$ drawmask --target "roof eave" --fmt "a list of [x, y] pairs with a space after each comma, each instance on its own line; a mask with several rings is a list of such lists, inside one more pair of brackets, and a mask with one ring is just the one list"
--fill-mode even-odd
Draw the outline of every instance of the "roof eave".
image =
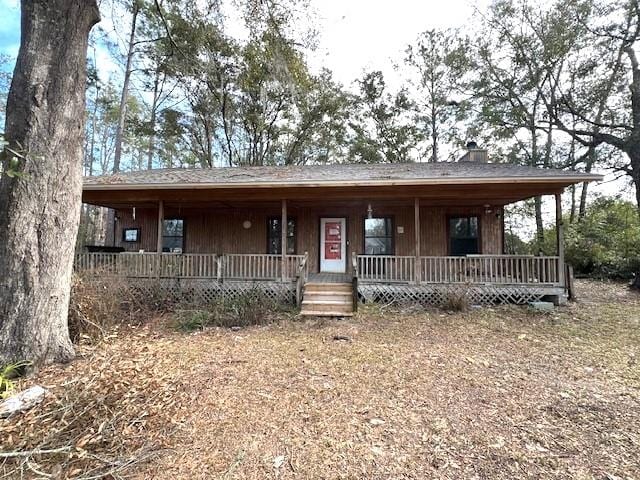
[[117, 190], [170, 190], [193, 189], [226, 189], [249, 188], [300, 188], [338, 187], [395, 186], [462, 185], [472, 185], [510, 183], [518, 184], [527, 183], [555, 183], [561, 185], [570, 185], [576, 183], [602, 181], [604, 176], [594, 174], [581, 174], [583, 175], [559, 176], [518, 177], [477, 177], [463, 178], [457, 177], [449, 178], [445, 177], [421, 180], [411, 179], [354, 181], [350, 180], [341, 180], [320, 182], [316, 181], [300, 181], [283, 183], [277, 182], [240, 182], [218, 183], [207, 182], [187, 183], [86, 183], [82, 186], [84, 191]]

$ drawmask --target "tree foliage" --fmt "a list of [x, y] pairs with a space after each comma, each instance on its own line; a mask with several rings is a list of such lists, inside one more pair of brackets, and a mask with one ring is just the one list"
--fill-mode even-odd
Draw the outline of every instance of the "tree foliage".
[[[635, 206], [632, 202], [609, 197], [598, 197], [590, 204], [582, 221], [571, 224], [565, 229], [565, 248], [566, 262], [574, 266], [575, 274], [603, 278], [631, 279], [640, 269], [640, 223]], [[541, 250], [546, 254], [554, 255], [556, 251], [555, 239], [556, 235], [555, 227], [550, 227], [545, 233], [545, 240]], [[528, 246], [530, 252], [536, 248], [531, 242]]]
[[463, 123], [469, 108], [469, 82], [468, 73], [472, 70], [468, 53], [471, 41], [454, 31], [444, 30], [427, 30], [420, 35], [415, 44], [407, 47], [404, 62], [411, 74], [409, 78], [413, 93], [414, 118], [421, 134], [420, 138], [425, 141], [426, 157], [431, 162], [442, 161], [441, 144], [459, 144], [465, 141]]

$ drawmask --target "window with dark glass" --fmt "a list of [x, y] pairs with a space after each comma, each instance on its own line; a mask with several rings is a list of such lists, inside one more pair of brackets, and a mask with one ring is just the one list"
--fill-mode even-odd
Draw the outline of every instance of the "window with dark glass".
[[139, 229], [137, 228], [124, 228], [122, 238], [124, 242], [138, 242], [139, 240]]
[[391, 218], [366, 218], [364, 222], [364, 253], [367, 255], [393, 255], [394, 246], [393, 237], [393, 223]]
[[181, 219], [167, 219], [163, 221], [162, 236], [162, 252], [183, 253], [184, 245], [184, 221]]
[[[267, 228], [267, 253], [272, 254], [281, 254], [281, 247], [282, 243], [281, 236], [281, 218], [277, 217], [272, 217], [268, 219]], [[287, 218], [287, 254], [296, 254], [296, 225], [295, 218]]]
[[453, 217], [449, 219], [450, 254], [456, 256], [462, 256], [470, 254], [479, 254], [479, 225], [477, 216], [469, 216], [467, 217]]

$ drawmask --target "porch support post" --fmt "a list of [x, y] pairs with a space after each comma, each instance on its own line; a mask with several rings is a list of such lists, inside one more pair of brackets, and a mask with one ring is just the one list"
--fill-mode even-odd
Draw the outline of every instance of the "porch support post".
[[415, 280], [418, 285], [421, 281], [421, 272], [420, 247], [421, 239], [420, 235], [421, 231], [420, 224], [420, 202], [418, 197], [415, 197], [414, 202], [415, 238], [415, 265], [414, 269], [415, 273]]
[[559, 258], [558, 262], [559, 264], [558, 278], [560, 283], [564, 288], [565, 284], [564, 279], [565, 274], [564, 233], [564, 223], [562, 217], [562, 200], [561, 193], [555, 194], [556, 212], [556, 221], [557, 243], [557, 254]]
[[162, 253], [162, 234], [163, 230], [164, 210], [164, 203], [162, 199], [158, 203], [158, 215], [157, 238], [157, 253], [160, 254]]
[[282, 199], [281, 206], [281, 263], [282, 261], [281, 270], [281, 276], [283, 282], [287, 278], [286, 265], [287, 241], [288, 226], [287, 215], [287, 203], [286, 199]]
[[161, 273], [161, 268], [162, 242], [163, 225], [164, 215], [164, 201], [159, 199], [158, 206], [158, 222], [157, 231], [156, 270], [156, 276], [159, 280]]

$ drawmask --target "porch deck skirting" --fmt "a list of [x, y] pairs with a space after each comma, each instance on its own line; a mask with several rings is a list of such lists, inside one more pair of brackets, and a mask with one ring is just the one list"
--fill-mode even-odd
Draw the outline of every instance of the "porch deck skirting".
[[198, 306], [204, 306], [212, 303], [219, 298], [231, 299], [243, 295], [259, 294], [280, 304], [296, 304], [296, 284], [292, 281], [283, 282], [279, 281], [254, 281], [232, 280], [220, 282], [215, 279], [170, 278], [152, 279], [133, 279], [129, 278], [115, 284], [118, 288], [127, 289], [129, 293], [140, 299], [148, 298], [153, 299], [161, 298], [163, 302], [171, 304], [184, 304]]
[[534, 301], [539, 301], [548, 296], [556, 296], [563, 295], [564, 290], [557, 287], [538, 287], [530, 285], [481, 285], [447, 284], [443, 285], [431, 284], [410, 285], [396, 284], [358, 284], [358, 298], [361, 303], [375, 303], [405, 305], [409, 304], [432, 305], [442, 305], [452, 298], [465, 298], [470, 305], [485, 305], [508, 304], [524, 305]]
[[[523, 303], [540, 299], [547, 295], [563, 295], [565, 291], [564, 268], [558, 256], [476, 255], [462, 257], [429, 257], [370, 255], [354, 255], [346, 276], [353, 279], [358, 299], [362, 302], [443, 304], [450, 295], [465, 296], [470, 304]], [[82, 253], [75, 256], [75, 271], [87, 278], [120, 278], [142, 295], [158, 294], [195, 303], [208, 303], [218, 296], [232, 296], [244, 292], [258, 290], [275, 300], [287, 303], [301, 302], [304, 294], [304, 286], [309, 277], [307, 255], [239, 254], [159, 254], [153, 253]]]

